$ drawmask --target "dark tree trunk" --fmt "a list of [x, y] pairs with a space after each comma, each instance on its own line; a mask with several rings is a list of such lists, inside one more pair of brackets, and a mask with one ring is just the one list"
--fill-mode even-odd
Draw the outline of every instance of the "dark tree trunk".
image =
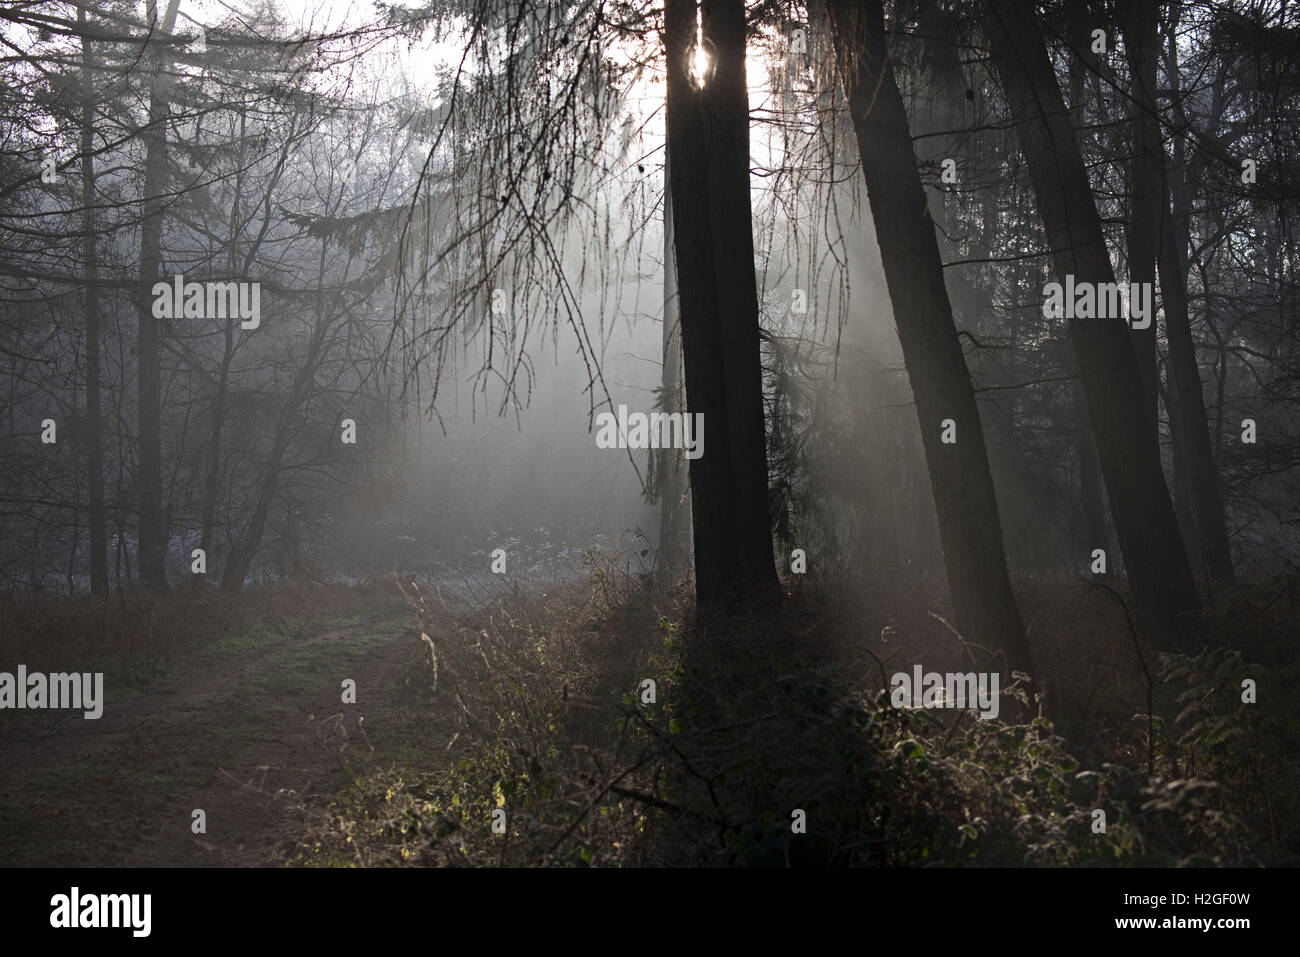
[[771, 540], [759, 328], [750, 203], [748, 91], [745, 76], [746, 21], [743, 0], [713, 0], [702, 9], [702, 30], [716, 66], [699, 90], [690, 79], [688, 54], [697, 34], [696, 4], [690, 0], [667, 0], [665, 11], [667, 66], [667, 151], [670, 170], [687, 404], [691, 414], [704, 413], [705, 453], [690, 463], [698, 619], [704, 624], [774, 607], [780, 598]]
[[[223, 443], [223, 428], [230, 368], [234, 352], [234, 325], [237, 319], [228, 319], [224, 336], [224, 349], [215, 392], [212, 402], [212, 419], [209, 432], [206, 456], [203, 503], [201, 508], [200, 545], [206, 556], [211, 556], [220, 486], [220, 472]], [[206, 582], [206, 576], [195, 576], [194, 588], [199, 591]]]
[[1087, 549], [1084, 554], [1090, 556], [1093, 549], [1099, 548], [1110, 554], [1109, 536], [1104, 497], [1104, 490], [1096, 444], [1089, 419], [1086, 393], [1080, 381], [1076, 379], [1072, 386], [1072, 395], [1077, 425], [1076, 436], [1076, 453], [1080, 478], [1080, 488]]
[[103, 463], [103, 432], [101, 402], [100, 347], [101, 343], [98, 274], [98, 253], [93, 210], [95, 187], [95, 170], [93, 154], [93, 133], [95, 117], [94, 54], [91, 41], [84, 37], [87, 21], [85, 8], [77, 7], [78, 28], [83, 32], [82, 49], [82, 78], [81, 169], [83, 256], [86, 281], [83, 304], [86, 346], [86, 420], [85, 439], [87, 454], [89, 550], [90, 593], [99, 597], [108, 592], [108, 566]]
[[1186, 289], [1186, 248], [1181, 237], [1185, 236], [1170, 205], [1167, 187], [1161, 200], [1164, 212], [1160, 252], [1160, 286], [1165, 310], [1171, 389], [1176, 388], [1187, 475], [1201, 558], [1211, 582], [1231, 580], [1233, 573], [1221, 485], [1213, 456], [1204, 399], [1191, 332]]
[[[1129, 194], [1129, 219], [1127, 237], [1130, 282], [1145, 283], [1154, 291], [1157, 255], [1159, 250], [1164, 156], [1156, 107], [1157, 7], [1155, 0], [1133, 0], [1132, 13], [1121, 17], [1133, 94], [1128, 104], [1132, 135]], [[1154, 294], [1150, 300], [1152, 312], [1150, 328], [1130, 330], [1145, 399], [1140, 418], [1151, 442], [1159, 445], [1158, 408], [1159, 386], [1157, 374], [1155, 304]]]
[[[201, 510], [200, 533], [200, 547], [207, 556], [211, 556], [220, 486], [220, 471], [223, 448], [223, 431], [231, 366], [234, 355], [236, 318], [226, 319], [223, 342], [223, 353], [213, 397], [204, 480], [204, 495]], [[243, 176], [238, 174], [235, 178], [231, 214], [228, 221], [229, 243], [227, 258], [228, 265], [233, 275], [239, 262], [236, 251], [243, 196]], [[206, 583], [206, 576], [195, 576], [194, 588], [199, 591]], [[242, 142], [246, 132], [246, 118], [240, 117], [240, 137]]]
[[[1135, 621], [1156, 640], [1177, 627], [1185, 613], [1198, 611], [1199, 603], [1157, 449], [1139, 415], [1148, 406], [1126, 322], [1119, 317], [1069, 320], [1111, 509], [1134, 599]], [[986, 23], [993, 59], [1012, 112], [1060, 279], [1072, 273], [1078, 282], [1113, 283], [1115, 279], [1088, 179], [1032, 4], [1017, 0], [989, 0]]]
[[1167, 362], [1164, 386], [1164, 403], [1169, 415], [1170, 439], [1172, 454], [1172, 495], [1175, 512], [1183, 538], [1189, 563], [1201, 585], [1203, 565], [1200, 559], [1200, 540], [1195, 521], [1183, 422], [1185, 415], [1183, 411], [1176, 380], [1172, 370]]
[[[851, 112], [886, 279], [923, 436], [957, 625], [966, 638], [985, 647], [1004, 650], [1009, 668], [1030, 672], [1031, 662], [1023, 625], [1008, 578], [999, 514], [980, 419], [947, 294], [939, 250], [912, 144], [904, 106], [887, 56], [880, 0], [829, 0], [834, 45]], [[956, 443], [943, 444], [941, 423], [948, 418], [956, 422]]]
[[[252, 562], [260, 547], [275, 494], [279, 487], [280, 471], [290, 438], [287, 428], [282, 428], [276, 439], [259, 487], [252, 515], [243, 535], [232, 544], [229, 556], [223, 567], [222, 588], [229, 592], [239, 592], [246, 581]], [[292, 412], [287, 412], [286, 421], [291, 417]]]
[[[670, 586], [675, 583], [685, 566], [690, 547], [690, 501], [682, 451], [670, 448], [659, 451], [660, 537], [656, 571], [661, 585]], [[665, 163], [664, 224], [664, 308], [663, 313], [661, 399], [663, 412], [682, 413], [682, 356], [680, 314], [672, 219], [671, 176]]]
[[[1088, 413], [1086, 395], [1081, 378], [1075, 378], [1072, 384], [1076, 455], [1079, 473], [1083, 527], [1086, 538], [1083, 555], [1090, 556], [1093, 550], [1100, 548], [1109, 556], [1111, 552], [1104, 489], [1096, 443]], [[1093, 57], [1089, 46], [1091, 21], [1086, 7], [1080, 5], [1074, 9], [1070, 27], [1078, 55], [1070, 59], [1070, 78], [1072, 122], [1077, 129], [1083, 129], [1087, 122], [1084, 82], [1089, 62]], [[1077, 357], [1071, 353], [1067, 363], [1073, 374], [1078, 375]]]
[[[152, 315], [151, 288], [160, 277], [163, 198], [167, 186], [166, 123], [169, 111], [166, 74], [168, 58], [164, 53], [154, 52], [148, 125], [142, 136], [146, 146], [138, 310], [137, 385], [138, 442], [137, 479], [139, 502], [139, 577], [144, 588], [161, 589], [165, 584], [164, 564], [165, 548], [162, 506], [161, 419], [161, 322]], [[157, 22], [157, 0], [150, 0], [147, 8], [151, 29], [167, 37], [174, 28], [179, 0], [169, 0], [162, 22]]]

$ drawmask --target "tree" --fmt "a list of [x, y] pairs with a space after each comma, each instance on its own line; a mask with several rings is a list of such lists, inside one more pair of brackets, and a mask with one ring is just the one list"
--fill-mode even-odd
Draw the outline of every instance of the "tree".
[[[697, 609], [700, 622], [718, 623], [773, 606], [780, 599], [771, 543], [757, 295], [755, 281], [749, 181], [749, 117], [745, 66], [746, 26], [744, 0], [721, 0], [699, 7], [692, 0], [666, 0], [665, 13], [667, 84], [667, 150], [671, 185], [687, 404], [690, 414], [703, 413], [707, 440], [704, 455], [690, 461]], [[706, 50], [712, 64], [693, 79], [692, 71]]]
[[[1009, 669], [1031, 672], [1031, 660], [1023, 624], [1008, 578], [1000, 519], [979, 415], [948, 298], [935, 231], [913, 149], [903, 102], [887, 55], [881, 2], [868, 0], [862, 5], [846, 0], [829, 0], [828, 7], [836, 59], [846, 92], [894, 315], [916, 404], [936, 506], [957, 626], [968, 640], [1005, 652]], [[956, 442], [945, 442], [946, 422], [955, 427]]]
[[[660, 537], [656, 571], [662, 584], [670, 585], [675, 582], [690, 554], [689, 493], [681, 449], [667, 448], [659, 451], [655, 476], [656, 490], [660, 505]], [[665, 186], [663, 198], [664, 270], [661, 399], [662, 411], [671, 415], [685, 411], [682, 399], [682, 356], [680, 310], [672, 223], [671, 178], [665, 163]]]
[[[1172, 432], [1176, 426], [1183, 448], [1187, 484], [1195, 517], [1193, 532], [1202, 565], [1211, 583], [1232, 580], [1233, 568], [1219, 471], [1214, 460], [1208, 420], [1192, 334], [1187, 291], [1189, 238], [1186, 211], [1175, 208], [1171, 181], [1176, 175], [1166, 162], [1162, 150], [1160, 176], [1159, 278], [1165, 314], [1171, 396], [1177, 397], [1169, 411]], [[1176, 30], [1170, 29], [1169, 53], [1175, 98], [1179, 95], [1178, 83]]]
[[[1069, 327], [1082, 376], [1104, 478], [1136, 608], [1135, 618], [1148, 633], [1177, 629], [1183, 615], [1200, 607], [1158, 454], [1139, 413], [1147, 407], [1133, 346], [1123, 317], [1069, 319]], [[996, 68], [1015, 123], [1060, 280], [1068, 274], [1092, 284], [1114, 283], [1115, 278], [1088, 178], [1033, 7], [1022, 0], [989, 0], [985, 26]]]
[[[1160, 238], [1164, 155], [1156, 106], [1157, 6], [1155, 0], [1136, 0], [1130, 13], [1122, 14], [1121, 21], [1132, 89], [1129, 105], [1132, 153], [1129, 174], [1128, 269], [1130, 282], [1145, 284], [1154, 291]], [[1156, 354], [1157, 324], [1154, 320], [1154, 294], [1152, 300], [1152, 322], [1148, 328], [1131, 330], [1145, 402], [1139, 419], [1153, 444], [1158, 443], [1158, 408], [1159, 396]]]
[[94, 151], [95, 105], [94, 76], [96, 68], [92, 41], [85, 35], [87, 20], [85, 8], [78, 6], [77, 25], [83, 31], [81, 79], [82, 85], [81, 158], [82, 245], [86, 283], [82, 291], [84, 313], [86, 366], [85, 435], [87, 466], [90, 585], [92, 594], [105, 595], [108, 589], [107, 543], [104, 486], [103, 428], [101, 408], [100, 329], [100, 291], [98, 287], [99, 264], [95, 218], [95, 176]]
[[[1107, 525], [1103, 483], [1095, 438], [1088, 415], [1086, 392], [1078, 372], [1077, 358], [1072, 355], [1070, 361], [1074, 375], [1071, 388], [1075, 441], [1075, 454], [1079, 476], [1086, 552], [1099, 548], [1110, 555], [1110, 540]], [[1070, 107], [1073, 114], [1072, 123], [1077, 129], [1086, 126], [1087, 106], [1084, 94], [1086, 73], [1085, 65], [1095, 60], [1090, 49], [1090, 23], [1084, 8], [1080, 7], [1071, 24], [1071, 39], [1076, 48], [1070, 62]]]
[[[141, 133], [146, 149], [143, 186], [140, 252], [140, 288], [137, 294], [138, 322], [137, 368], [138, 442], [137, 480], [139, 491], [138, 565], [141, 584], [148, 588], [161, 589], [165, 583], [165, 536], [163, 506], [161, 410], [162, 398], [161, 345], [163, 334], [160, 320], [153, 317], [150, 290], [161, 275], [162, 259], [161, 243], [164, 195], [167, 190], [167, 171], [168, 57], [155, 42], [145, 49], [151, 62], [150, 77], [149, 126]], [[167, 39], [173, 33], [180, 0], [169, 0], [160, 22], [156, 0], [148, 0], [147, 13], [150, 32]]]

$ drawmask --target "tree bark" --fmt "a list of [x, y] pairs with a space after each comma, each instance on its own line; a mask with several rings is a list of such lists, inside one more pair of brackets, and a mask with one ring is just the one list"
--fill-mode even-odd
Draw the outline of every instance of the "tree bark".
[[95, 114], [94, 70], [94, 53], [91, 41], [85, 37], [87, 20], [85, 8], [79, 6], [77, 12], [78, 28], [83, 33], [81, 77], [82, 81], [81, 170], [83, 256], [86, 284], [83, 292], [86, 362], [86, 417], [85, 440], [87, 454], [90, 593], [96, 596], [106, 595], [108, 590], [108, 566], [103, 463], [103, 429], [101, 404], [99, 264], [93, 209], [95, 189], [95, 169], [93, 151], [93, 134]]
[[703, 413], [707, 440], [703, 456], [690, 461], [698, 621], [704, 625], [775, 607], [780, 597], [772, 550], [757, 297], [755, 281], [750, 192], [748, 91], [745, 76], [746, 21], [743, 0], [713, 0], [703, 7], [700, 27], [715, 66], [703, 86], [697, 89], [688, 73], [697, 31], [697, 6], [693, 0], [667, 0], [665, 8], [667, 67], [667, 148], [671, 186], [687, 402], [691, 414]]
[[1162, 203], [1164, 212], [1159, 264], [1161, 291], [1165, 310], [1169, 368], [1178, 399], [1177, 403], [1186, 460], [1186, 467], [1201, 558], [1211, 583], [1231, 580], [1233, 572], [1221, 485], [1213, 456], [1203, 393], [1191, 331], [1186, 289], [1186, 247], [1180, 243], [1178, 224], [1171, 206], [1166, 182]]
[[1203, 583], [1203, 564], [1200, 559], [1200, 539], [1195, 520], [1183, 423], [1184, 415], [1175, 376], [1170, 365], [1166, 359], [1163, 392], [1164, 403], [1169, 417], [1172, 470], [1171, 490], [1175, 512], [1183, 538], [1189, 564], [1197, 577], [1198, 586]]
[[[675, 583], [683, 568], [690, 549], [690, 499], [681, 450], [669, 448], [659, 451], [660, 534], [656, 573], [660, 583], [666, 587]], [[682, 354], [679, 297], [675, 256], [670, 171], [665, 162], [664, 218], [664, 302], [662, 344], [661, 404], [664, 412], [670, 414], [683, 412], [682, 391]]]
[[1157, 7], [1155, 0], [1133, 0], [1132, 14], [1120, 15], [1133, 91], [1129, 103], [1132, 153], [1129, 178], [1129, 220], [1127, 232], [1129, 282], [1146, 283], [1153, 290], [1151, 323], [1148, 329], [1130, 331], [1142, 384], [1144, 400], [1140, 421], [1149, 433], [1149, 440], [1159, 447], [1158, 408], [1159, 389], [1157, 369], [1154, 293], [1160, 237], [1164, 156], [1156, 105]]
[[[146, 145], [138, 312], [137, 383], [138, 444], [137, 479], [139, 502], [139, 577], [144, 588], [161, 589], [165, 586], [165, 543], [162, 507], [161, 401], [161, 321], [152, 316], [151, 289], [161, 274], [161, 235], [164, 195], [167, 184], [166, 125], [169, 109], [165, 77], [169, 56], [153, 52], [149, 120], [142, 137]], [[150, 29], [166, 36], [172, 34], [180, 0], [169, 0], [162, 22], [158, 21], [157, 0], [149, 0], [147, 7]]]
[[[1135, 620], [1146, 634], [1165, 644], [1165, 634], [1179, 626], [1185, 614], [1200, 609], [1194, 581], [1186, 558], [1159, 455], [1139, 417], [1147, 402], [1128, 330], [1122, 317], [1069, 320], [1104, 478], [1132, 592]], [[1060, 279], [1072, 273], [1078, 282], [1113, 283], [1115, 278], [1084, 165], [1032, 5], [1021, 0], [989, 0], [986, 27], [995, 64], [1014, 119]]]
[[[980, 419], [945, 285], [938, 244], [913, 149], [903, 102], [887, 54], [880, 0], [829, 0], [828, 7], [837, 61], [849, 103], [889, 293], [920, 422], [957, 626], [969, 641], [1005, 652], [1009, 669], [1031, 672], [1031, 661], [1023, 624], [1008, 578], [1001, 525]], [[956, 423], [956, 443], [942, 442], [943, 420]]]
[[[1080, 481], [1080, 493], [1085, 541], [1083, 554], [1090, 556], [1094, 549], [1101, 548], [1107, 555], [1111, 553], [1104, 488], [1095, 438], [1088, 415], [1086, 394], [1078, 370], [1077, 358], [1071, 353], [1067, 364], [1075, 377], [1071, 384], [1075, 434], [1075, 449]], [[1072, 122], [1077, 129], [1083, 129], [1087, 122], [1086, 102], [1084, 93], [1086, 68], [1093, 57], [1089, 46], [1091, 22], [1086, 7], [1080, 6], [1075, 8], [1070, 27], [1076, 48], [1076, 55], [1070, 59], [1070, 81]]]
[[1075, 379], [1071, 386], [1073, 405], [1077, 426], [1075, 436], [1076, 455], [1080, 478], [1080, 489], [1086, 550], [1084, 554], [1090, 555], [1098, 547], [1110, 555], [1110, 542], [1104, 497], [1104, 484], [1102, 479], [1097, 448], [1088, 414], [1086, 393], [1081, 380]]
[[[1162, 222], [1159, 266], [1160, 284], [1165, 309], [1171, 388], [1178, 395], [1183, 428], [1188, 480], [1197, 536], [1196, 546], [1211, 584], [1232, 579], [1233, 573], [1221, 479], [1214, 461], [1214, 445], [1209, 433], [1207, 413], [1191, 329], [1187, 294], [1190, 202], [1189, 179], [1197, 175], [1184, 165], [1181, 139], [1174, 140], [1174, 165], [1162, 165]], [[1179, 5], [1171, 6], [1166, 66], [1172, 90], [1171, 101], [1180, 124], [1187, 125], [1179, 82], [1178, 39]], [[1225, 70], [1215, 78], [1207, 123], [1213, 129], [1223, 117]], [[1198, 152], [1190, 161], [1194, 169], [1204, 163], [1204, 155]], [[1221, 440], [1222, 419], [1220, 415], [1215, 440]], [[1219, 382], [1220, 409], [1222, 408], [1222, 376]]]

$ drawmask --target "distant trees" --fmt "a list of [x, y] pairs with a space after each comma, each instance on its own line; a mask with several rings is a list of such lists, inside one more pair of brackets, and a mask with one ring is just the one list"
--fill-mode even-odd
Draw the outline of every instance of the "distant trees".
[[[612, 323], [663, 308], [662, 336], [638, 361], [663, 362], [644, 394], [706, 417], [706, 455], [691, 463], [654, 449], [663, 570], [672, 578], [691, 539], [700, 620], [715, 623], [778, 604], [772, 528], [790, 545], [825, 476], [916, 439], [873, 406], [841, 421], [826, 396], [885, 370], [840, 344], [846, 321], [869, 326], [863, 287], [846, 288], [858, 237], [843, 230], [864, 184], [925, 452], [957, 628], [1027, 668], [1025, 630], [1009, 582], [1044, 567], [1084, 575], [1114, 529], [1138, 618], [1160, 640], [1242, 568], [1294, 560], [1297, 361], [1294, 117], [1294, 11], [1144, 2], [1115, 12], [1081, 3], [1059, 20], [1020, 0], [987, 0], [922, 9], [904, 3], [628, 3], [439, 2], [416, 10], [386, 7], [357, 29], [300, 34], [266, 7], [198, 29], [195, 11], [169, 0], [145, 6], [36, 3], [0, 9], [0, 29], [12, 43], [0, 92], [0, 353], [4, 376], [0, 574], [13, 588], [65, 583], [103, 596], [114, 583], [162, 587], [202, 549], [210, 578], [233, 590], [254, 578], [271, 544], [308, 550], [353, 489], [388, 487], [396, 466], [386, 458], [417, 392], [434, 407], [447, 373], [468, 372], [476, 400], [497, 415], [530, 403], [539, 355], [569, 342], [585, 372], [589, 417], [615, 400], [603, 366]], [[1111, 283], [1121, 273], [1161, 291], [1150, 330], [1129, 330], [1120, 318], [1059, 321], [1041, 314], [1045, 278]], [[176, 278], [260, 284], [264, 319], [255, 330], [229, 316], [153, 315], [152, 285]], [[420, 90], [352, 71], [369, 50], [436, 32], [464, 48]], [[852, 507], [889, 519], [871, 549], [902, 554], [918, 496], [901, 467], [860, 484]], [[834, 57], [808, 57], [801, 45], [826, 12]], [[665, 286], [650, 310], [625, 292], [650, 281], [662, 254]], [[960, 185], [935, 164], [961, 155]], [[59, 441], [41, 448], [42, 424], [54, 420]], [[344, 418], [359, 426], [357, 446], [341, 439]]]
[[[391, 380], [377, 381], [369, 364], [381, 359], [392, 301], [376, 295], [393, 240], [322, 237], [315, 210], [359, 212], [362, 194], [344, 185], [324, 138], [343, 133], [356, 106], [347, 95], [347, 64], [362, 49], [346, 40], [311, 40], [282, 47], [271, 38], [283, 27], [271, 18], [228, 27], [179, 28], [179, 2], [148, 5], [143, 21], [122, 6], [78, 6], [72, 20], [59, 4], [33, 5], [0, 18], [0, 29], [29, 31], [32, 51], [5, 68], [37, 93], [26, 103], [4, 103], [1, 120], [18, 133], [5, 155], [0, 236], [17, 293], [5, 301], [5, 351], [30, 354], [33, 389], [15, 391], [23, 370], [8, 363], [11, 447], [22, 441], [27, 478], [12, 458], [6, 477], [9, 534], [43, 531], [40, 551], [0, 556], [0, 571], [23, 560], [38, 583], [48, 577], [50, 547], [66, 547], [68, 588], [84, 573], [92, 592], [103, 595], [111, 581], [164, 587], [167, 567], [191, 569], [191, 544], [230, 589], [244, 584], [268, 521], [314, 495], [303, 480], [335, 482], [346, 459], [337, 441], [338, 406], [361, 409], [386, 399]], [[265, 323], [255, 330], [240, 328], [241, 317], [179, 310], [171, 319], [155, 314], [154, 283], [184, 280], [261, 285]], [[376, 164], [398, 130], [352, 140], [353, 158]], [[21, 435], [49, 414], [58, 440], [36, 455]], [[366, 438], [382, 448], [396, 423], [381, 413], [367, 423]], [[315, 343], [291, 377], [281, 374], [307, 341]], [[260, 424], [279, 407], [278, 425], [267, 433]]]

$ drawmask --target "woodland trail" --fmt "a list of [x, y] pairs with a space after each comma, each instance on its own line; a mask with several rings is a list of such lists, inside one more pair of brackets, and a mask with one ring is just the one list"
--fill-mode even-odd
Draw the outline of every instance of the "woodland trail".
[[[56, 723], [24, 726], [8, 711], [0, 744], [0, 866], [275, 866], [282, 863], [296, 836], [294, 808], [332, 792], [346, 780], [346, 771], [393, 747], [405, 732], [401, 680], [406, 667], [419, 667], [421, 644], [410, 618], [388, 611], [339, 626], [304, 627], [298, 634], [227, 639], [182, 663], [137, 696], [106, 707], [98, 721], [62, 714]], [[356, 704], [342, 704], [342, 681], [356, 681]], [[206, 812], [206, 833], [192, 832], [194, 809]]]

